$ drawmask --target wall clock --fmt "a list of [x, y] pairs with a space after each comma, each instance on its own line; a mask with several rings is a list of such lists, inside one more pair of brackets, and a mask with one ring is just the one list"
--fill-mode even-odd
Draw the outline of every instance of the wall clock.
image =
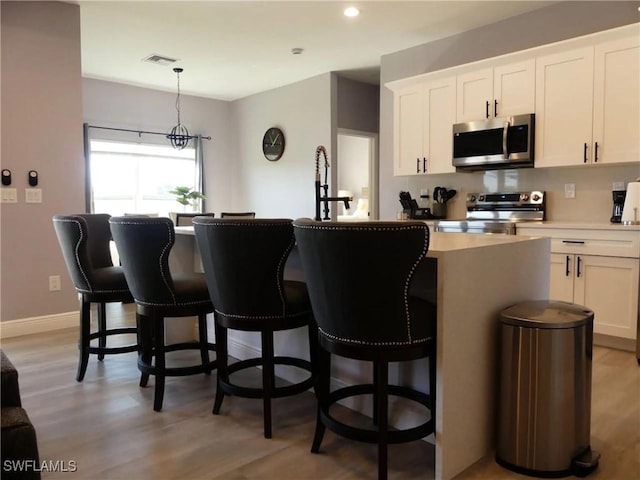
[[285, 140], [284, 135], [281, 129], [275, 127], [271, 127], [264, 134], [262, 145], [263, 153], [266, 159], [270, 161], [276, 161], [280, 159], [284, 151], [285, 145]]

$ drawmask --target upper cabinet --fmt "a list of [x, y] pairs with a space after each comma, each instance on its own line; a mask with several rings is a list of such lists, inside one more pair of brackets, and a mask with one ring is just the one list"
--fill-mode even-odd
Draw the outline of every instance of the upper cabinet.
[[538, 58], [536, 66], [536, 167], [582, 165], [586, 164], [638, 162], [640, 155], [640, 39], [636, 36]]
[[535, 113], [535, 167], [546, 167], [607, 164], [640, 163], [640, 23], [635, 24], [481, 61], [391, 82], [386, 85], [394, 92], [394, 175], [414, 175], [455, 172], [452, 163], [452, 124], [531, 113]]
[[534, 112], [535, 104], [535, 59], [498, 66], [494, 68], [486, 68], [462, 74], [457, 76], [457, 110], [456, 114], [457, 122], [463, 122], [530, 113]]
[[455, 120], [455, 77], [422, 83], [397, 91], [394, 98], [394, 175], [416, 175], [436, 173], [448, 173], [456, 171], [452, 164], [452, 126]]

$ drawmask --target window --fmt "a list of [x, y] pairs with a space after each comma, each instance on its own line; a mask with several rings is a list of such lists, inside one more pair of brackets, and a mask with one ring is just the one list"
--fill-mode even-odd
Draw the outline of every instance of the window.
[[90, 169], [91, 175], [92, 209], [93, 213], [108, 213], [113, 216], [128, 213], [156, 214], [166, 216], [173, 211], [183, 211], [184, 208], [169, 191], [178, 186], [186, 186], [199, 191], [198, 175], [195, 148], [188, 148], [177, 150], [168, 146], [95, 140], [90, 140]]

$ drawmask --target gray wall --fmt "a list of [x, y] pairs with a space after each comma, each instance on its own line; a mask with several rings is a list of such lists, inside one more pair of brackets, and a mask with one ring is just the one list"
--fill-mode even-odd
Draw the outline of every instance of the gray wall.
[[[18, 204], [1, 204], [1, 262], [0, 273], [1, 321], [31, 317], [77, 309], [76, 295], [70, 295], [68, 277], [52, 225], [52, 215], [61, 212], [84, 211], [84, 167], [82, 143], [82, 120], [80, 34], [80, 14], [78, 5], [56, 2], [14, 2], [2, 1], [1, 6], [1, 67], [2, 71], [1, 104], [2, 167], [12, 170], [13, 186], [18, 190]], [[26, 204], [27, 171], [38, 170], [43, 200], [42, 204]], [[48, 292], [48, 275], [61, 274], [63, 291]]]
[[[381, 60], [381, 83], [417, 75], [542, 45], [637, 22], [638, 18], [638, 2], [588, 1], [584, 2], [564, 2], [454, 36], [385, 56]], [[611, 181], [632, 181], [639, 174], [637, 166], [598, 168], [599, 175], [575, 169], [551, 169], [518, 171], [516, 184], [526, 188], [547, 189], [556, 208], [550, 209], [555, 220], [608, 220], [611, 206]], [[487, 179], [482, 173], [434, 175], [427, 177], [393, 177], [393, 93], [384, 86], [381, 90], [380, 111], [380, 218], [393, 219], [399, 207], [398, 194], [399, 190], [408, 190], [417, 197], [421, 188], [431, 188], [436, 185], [458, 188], [462, 192], [451, 206], [450, 218], [464, 216], [463, 191], [482, 190], [486, 184], [503, 186], [509, 181], [501, 174], [491, 173]], [[565, 201], [559, 188], [565, 182], [576, 183], [576, 199]], [[597, 186], [589, 182], [596, 180]]]
[[[334, 81], [332, 74], [325, 74], [233, 102], [234, 120], [233, 127], [239, 140], [236, 156], [233, 160], [239, 181], [234, 187], [233, 204], [240, 210], [255, 211], [259, 217], [314, 217], [315, 150], [318, 145], [324, 145], [331, 158], [333, 153], [331, 101]], [[281, 128], [285, 136], [285, 148], [283, 156], [277, 161], [268, 161], [262, 153], [262, 141], [264, 133], [271, 127]]]
[[376, 85], [371, 85], [338, 76], [337, 81], [337, 127], [343, 129], [348, 129], [368, 132], [377, 133], [379, 128], [379, 105], [380, 101], [379, 94], [380, 88]]

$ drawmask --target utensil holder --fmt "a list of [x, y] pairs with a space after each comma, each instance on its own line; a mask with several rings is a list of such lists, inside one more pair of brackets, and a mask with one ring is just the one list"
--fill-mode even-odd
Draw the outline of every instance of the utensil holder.
[[433, 203], [432, 208], [432, 212], [434, 217], [441, 218], [446, 218], [447, 214], [447, 205], [443, 203]]

